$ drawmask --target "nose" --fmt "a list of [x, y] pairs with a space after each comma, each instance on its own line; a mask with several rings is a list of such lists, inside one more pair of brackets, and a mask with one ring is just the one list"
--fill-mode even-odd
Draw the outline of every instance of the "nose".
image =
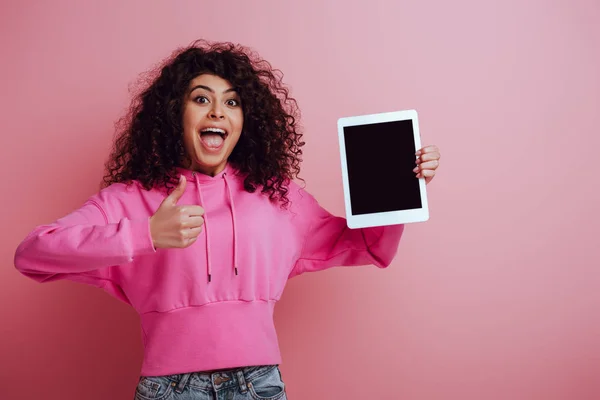
[[223, 111], [220, 104], [216, 103], [212, 103], [214, 104], [212, 108], [209, 113], [209, 117], [213, 119], [223, 119], [224, 117]]

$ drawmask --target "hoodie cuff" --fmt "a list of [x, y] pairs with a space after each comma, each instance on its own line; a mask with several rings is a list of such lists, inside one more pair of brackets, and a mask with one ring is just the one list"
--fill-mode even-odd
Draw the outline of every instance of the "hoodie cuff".
[[157, 252], [154, 247], [150, 231], [149, 217], [142, 219], [130, 220], [131, 235], [132, 241], [131, 243], [132, 247], [132, 255], [133, 257], [141, 255], [150, 254]]
[[389, 266], [398, 250], [400, 240], [404, 230], [404, 224], [396, 225], [368, 228], [363, 228], [362, 232], [368, 249], [375, 259], [383, 266]]

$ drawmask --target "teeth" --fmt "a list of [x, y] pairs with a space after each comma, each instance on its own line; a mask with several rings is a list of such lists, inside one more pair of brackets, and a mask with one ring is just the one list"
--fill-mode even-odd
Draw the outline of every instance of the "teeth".
[[218, 128], [204, 128], [206, 129], [202, 129], [201, 132], [213, 132], [217, 133], [225, 135], [224, 134], [226, 133], [225, 130]]

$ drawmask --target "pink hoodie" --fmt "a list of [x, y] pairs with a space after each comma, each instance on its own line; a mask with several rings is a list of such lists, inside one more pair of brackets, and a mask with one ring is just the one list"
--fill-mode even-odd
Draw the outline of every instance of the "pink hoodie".
[[79, 209], [49, 225], [39, 226], [24, 239], [15, 252], [15, 267], [25, 275], [39, 282], [67, 279], [99, 287], [135, 308], [140, 315], [144, 347], [144, 359], [140, 375], [151, 376], [258, 365], [279, 364], [281, 360], [273, 319], [274, 306], [281, 296], [288, 278], [307, 272], [322, 270], [330, 267], [374, 264], [380, 267], [388, 266], [396, 253], [403, 230], [403, 225], [354, 230], [347, 228], [345, 219], [333, 216], [321, 207], [313, 197], [292, 181], [289, 186], [290, 208], [284, 209], [259, 192], [249, 193], [243, 189], [243, 179], [230, 165], [215, 178], [181, 169], [188, 182], [179, 204], [200, 204], [205, 210], [204, 229], [196, 242], [186, 249], [154, 249], [149, 230], [149, 219], [167, 195], [162, 189], [145, 190], [139, 185], [114, 184], [93, 196]]

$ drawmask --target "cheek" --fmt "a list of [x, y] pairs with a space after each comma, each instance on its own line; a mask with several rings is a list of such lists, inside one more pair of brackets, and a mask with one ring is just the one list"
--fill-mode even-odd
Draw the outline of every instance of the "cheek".
[[236, 144], [239, 140], [241, 135], [242, 135], [243, 127], [243, 120], [241, 119], [237, 121], [236, 122], [235, 129], [236, 133], [235, 140]]
[[244, 119], [243, 114], [240, 110], [239, 114], [237, 114], [235, 120], [234, 118], [235, 124], [235, 126], [236, 130], [240, 131], [243, 129], [243, 125]]
[[184, 145], [189, 151], [189, 149], [193, 148], [196, 141], [196, 135], [194, 126], [192, 122], [188, 120], [184, 117], [182, 123], [183, 121], [183, 134], [182, 132]]
[[194, 122], [195, 118], [193, 113], [187, 111], [183, 113], [182, 119], [182, 123], [184, 132], [186, 132], [190, 131], [194, 129]]

